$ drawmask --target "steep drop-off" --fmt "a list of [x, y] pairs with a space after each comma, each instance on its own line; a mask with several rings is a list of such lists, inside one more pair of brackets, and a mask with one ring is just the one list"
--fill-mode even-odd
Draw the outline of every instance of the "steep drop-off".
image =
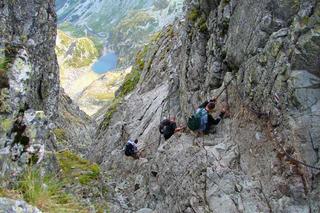
[[126, 75], [130, 72], [131, 68], [124, 70], [118, 70], [105, 73], [101, 75], [98, 79], [94, 81], [77, 95], [74, 99], [81, 109], [91, 116], [104, 107], [115, 97], [115, 93], [121, 85]]

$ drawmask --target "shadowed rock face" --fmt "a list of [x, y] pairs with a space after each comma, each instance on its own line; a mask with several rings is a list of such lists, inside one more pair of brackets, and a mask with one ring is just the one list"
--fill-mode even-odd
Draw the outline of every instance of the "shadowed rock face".
[[[165, 29], [159, 39], [148, 46], [148, 51], [145, 57], [140, 81], [135, 91], [124, 98], [111, 119], [108, 128], [101, 128], [97, 134], [97, 143], [92, 146], [91, 158], [101, 163], [110, 176], [110, 204], [112, 212], [128, 212], [146, 208], [162, 212], [318, 212], [320, 207], [317, 201], [320, 189], [318, 171], [299, 164], [289, 156], [313, 166], [319, 167], [319, 116], [320, 112], [319, 59], [320, 47], [317, 40], [319, 35], [319, 5], [314, 1], [295, 1], [291, 0], [277, 1], [268, 0], [258, 1], [202, 1], [198, 0], [185, 2], [185, 20]], [[228, 101], [231, 111], [231, 117], [223, 120], [216, 129], [216, 133], [198, 139], [188, 131], [175, 135], [167, 141], [159, 138], [158, 125], [162, 118], [176, 114], [178, 123], [185, 124], [185, 120], [201, 102], [219, 93], [231, 78], [232, 82], [219, 101]], [[135, 161], [124, 156], [122, 149], [128, 138], [138, 138], [143, 158]]]

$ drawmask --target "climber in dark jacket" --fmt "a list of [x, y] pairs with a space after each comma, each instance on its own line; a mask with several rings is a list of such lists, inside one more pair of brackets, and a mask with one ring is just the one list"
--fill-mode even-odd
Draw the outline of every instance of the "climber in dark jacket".
[[210, 114], [213, 110], [215, 108], [216, 100], [214, 99], [212, 100], [206, 101], [200, 105], [196, 111], [197, 115], [199, 112], [200, 116], [200, 127], [199, 129], [200, 133], [208, 134], [210, 129], [213, 126], [211, 125], [216, 125], [220, 122], [224, 115], [226, 111], [223, 107], [217, 118], [213, 118], [211, 114]]
[[136, 144], [138, 143], [138, 140], [136, 139], [135, 138], [134, 142], [130, 140], [129, 139], [125, 147], [125, 154], [126, 156], [130, 156], [134, 158], [135, 159], [139, 159], [138, 148]]
[[159, 129], [160, 133], [164, 135], [165, 140], [169, 139], [173, 134], [184, 129], [184, 127], [177, 127], [176, 122], [174, 117], [170, 119], [165, 119], [160, 122]]

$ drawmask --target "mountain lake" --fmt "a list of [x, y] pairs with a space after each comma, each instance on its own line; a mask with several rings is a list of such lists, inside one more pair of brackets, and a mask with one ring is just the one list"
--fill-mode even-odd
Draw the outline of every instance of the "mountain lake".
[[118, 59], [117, 55], [113, 52], [109, 52], [99, 58], [98, 61], [93, 64], [92, 69], [95, 72], [99, 74], [105, 73], [116, 68], [117, 64], [117, 59]]

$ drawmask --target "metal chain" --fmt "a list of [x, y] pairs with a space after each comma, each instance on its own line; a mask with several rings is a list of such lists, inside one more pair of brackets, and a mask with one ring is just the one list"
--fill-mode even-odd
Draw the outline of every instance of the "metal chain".
[[[254, 109], [247, 104], [245, 102], [241, 96], [239, 86], [236, 82], [236, 93], [238, 96], [242, 105], [251, 112], [255, 114], [258, 118], [264, 117], [270, 121], [271, 115], [271, 113], [260, 112]], [[302, 161], [298, 160], [290, 155], [278, 141], [274, 139], [278, 144], [281, 149], [286, 156], [293, 161], [302, 165], [309, 168], [313, 169], [320, 170], [320, 167], [313, 166]]]

